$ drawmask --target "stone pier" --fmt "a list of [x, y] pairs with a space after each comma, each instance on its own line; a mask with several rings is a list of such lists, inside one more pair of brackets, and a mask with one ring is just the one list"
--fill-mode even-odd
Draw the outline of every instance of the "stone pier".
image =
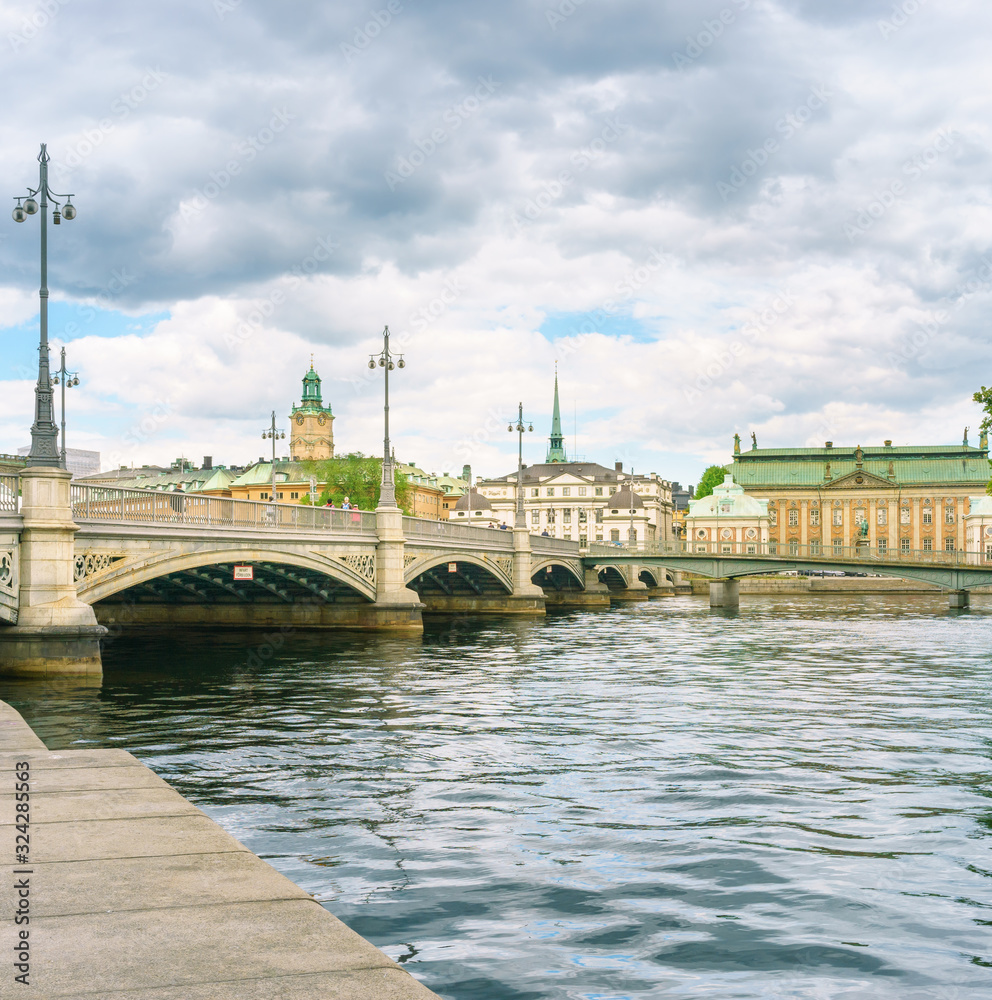
[[[48, 750], [14, 709], [0, 701], [0, 771], [5, 775], [0, 848], [9, 865], [0, 893], [0, 946], [5, 954], [3, 995], [50, 1000], [315, 1000], [438, 1000], [436, 995], [332, 915], [303, 890], [245, 848], [134, 757], [121, 749]], [[8, 875], [15, 855], [14, 798], [15, 765], [29, 764], [30, 806], [30, 856], [26, 874]], [[14, 945], [23, 927], [12, 920], [17, 904], [15, 878], [29, 881], [29, 985], [14, 984]]]
[[739, 608], [739, 581], [733, 577], [724, 579], [714, 579], [709, 582], [710, 607], [717, 608]]
[[954, 590], [949, 592], [949, 609], [965, 609], [969, 607], [970, 603], [970, 596], [968, 590]]

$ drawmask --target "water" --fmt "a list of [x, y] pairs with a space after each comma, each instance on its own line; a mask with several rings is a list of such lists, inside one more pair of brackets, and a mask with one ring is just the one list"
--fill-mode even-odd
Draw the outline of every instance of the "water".
[[120, 746], [136, 754], [239, 839], [449, 1000], [620, 1000], [624, 998], [984, 998], [992, 996], [992, 794], [989, 721], [992, 702], [992, 606], [954, 615], [925, 597], [745, 598], [739, 614], [712, 612], [700, 598], [678, 598], [604, 612], [561, 615], [537, 622], [473, 619], [431, 624], [422, 638], [333, 633], [277, 636], [278, 650], [254, 635], [183, 632], [122, 637], [105, 654], [105, 682], [99, 691], [4, 682], [0, 696], [16, 705], [51, 747]]

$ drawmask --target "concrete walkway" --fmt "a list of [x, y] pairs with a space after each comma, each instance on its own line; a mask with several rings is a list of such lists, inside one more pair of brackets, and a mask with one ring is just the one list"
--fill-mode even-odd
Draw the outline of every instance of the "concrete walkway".
[[[122, 750], [48, 750], [14, 709], [0, 701], [0, 913], [0, 997], [97, 1000], [421, 1000], [437, 997], [295, 885], [245, 848], [136, 759]], [[20, 929], [12, 920], [17, 904], [15, 845], [15, 763], [30, 762], [30, 986], [16, 982], [14, 946]]]

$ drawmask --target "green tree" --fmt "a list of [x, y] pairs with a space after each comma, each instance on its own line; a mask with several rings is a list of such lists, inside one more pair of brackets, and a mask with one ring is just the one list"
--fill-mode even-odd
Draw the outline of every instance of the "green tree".
[[[352, 505], [367, 511], [374, 510], [378, 506], [382, 471], [382, 460], [356, 452], [344, 456], [326, 460], [304, 462], [303, 466], [308, 475], [314, 476], [320, 483], [325, 484], [317, 502], [322, 507], [331, 499], [338, 508], [347, 496]], [[413, 491], [408, 478], [401, 473], [394, 473], [397, 503], [404, 512], [409, 514]]]
[[[982, 405], [983, 417], [979, 428], [981, 433], [987, 435], [992, 427], [992, 389], [982, 386], [981, 389], [973, 394], [973, 401]], [[987, 493], [992, 494], [992, 478], [987, 485]], [[990, 467], [992, 467], [992, 461], [990, 461]]]
[[694, 499], [699, 499], [711, 495], [715, 486], [721, 485], [728, 470], [724, 466], [712, 465], [705, 470], [694, 492]]

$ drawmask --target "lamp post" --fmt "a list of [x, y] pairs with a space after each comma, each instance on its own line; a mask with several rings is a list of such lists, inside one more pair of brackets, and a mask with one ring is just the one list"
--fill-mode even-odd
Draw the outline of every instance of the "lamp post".
[[78, 372], [71, 372], [66, 369], [66, 354], [65, 347], [61, 347], [61, 365], [52, 378], [52, 386], [61, 385], [61, 465], [63, 469], [67, 468], [66, 453], [65, 391], [67, 386], [71, 388], [79, 384]]
[[[64, 464], [64, 449], [61, 463], [57, 444], [58, 430], [53, 419], [52, 385], [50, 370], [48, 339], [47, 235], [47, 212], [50, 196], [54, 205], [53, 224], [59, 225], [63, 216], [68, 222], [76, 217], [76, 209], [71, 202], [72, 195], [53, 194], [48, 185], [48, 164], [50, 160], [46, 144], [42, 144], [39, 156], [39, 186], [34, 189], [28, 188], [28, 195], [16, 196], [17, 203], [11, 217], [20, 224], [29, 216], [41, 212], [40, 258], [41, 262], [40, 305], [39, 373], [35, 391], [35, 418], [31, 430], [31, 448], [27, 462], [28, 466], [58, 467]], [[61, 207], [58, 199], [66, 199]], [[35, 198], [40, 195], [40, 202]]]
[[381, 485], [378, 508], [397, 508], [389, 434], [389, 396], [388, 391], [389, 371], [396, 367], [401, 369], [405, 367], [405, 362], [402, 354], [396, 355], [391, 352], [389, 346], [389, 329], [386, 325], [383, 334], [383, 350], [378, 356], [371, 355], [367, 366], [374, 370], [377, 366], [384, 368], [384, 441]]
[[508, 432], [516, 431], [518, 435], [518, 470], [516, 486], [516, 507], [514, 528], [526, 528], [526, 519], [524, 505], [523, 485], [522, 440], [525, 431], [533, 432], [533, 425], [529, 422], [525, 425], [522, 414], [522, 401], [518, 405], [518, 416], [516, 424], [511, 422], [508, 426]]
[[628, 538], [628, 548], [635, 548], [636, 538], [634, 526], [634, 516], [635, 512], [634, 503], [634, 471], [631, 469], [629, 484], [630, 503], [629, 512], [630, 518]]
[[275, 412], [272, 411], [270, 428], [262, 432], [262, 439], [272, 439], [272, 453], [271, 476], [270, 498], [271, 502], [276, 503], [276, 441], [285, 438], [285, 431], [277, 430]]

